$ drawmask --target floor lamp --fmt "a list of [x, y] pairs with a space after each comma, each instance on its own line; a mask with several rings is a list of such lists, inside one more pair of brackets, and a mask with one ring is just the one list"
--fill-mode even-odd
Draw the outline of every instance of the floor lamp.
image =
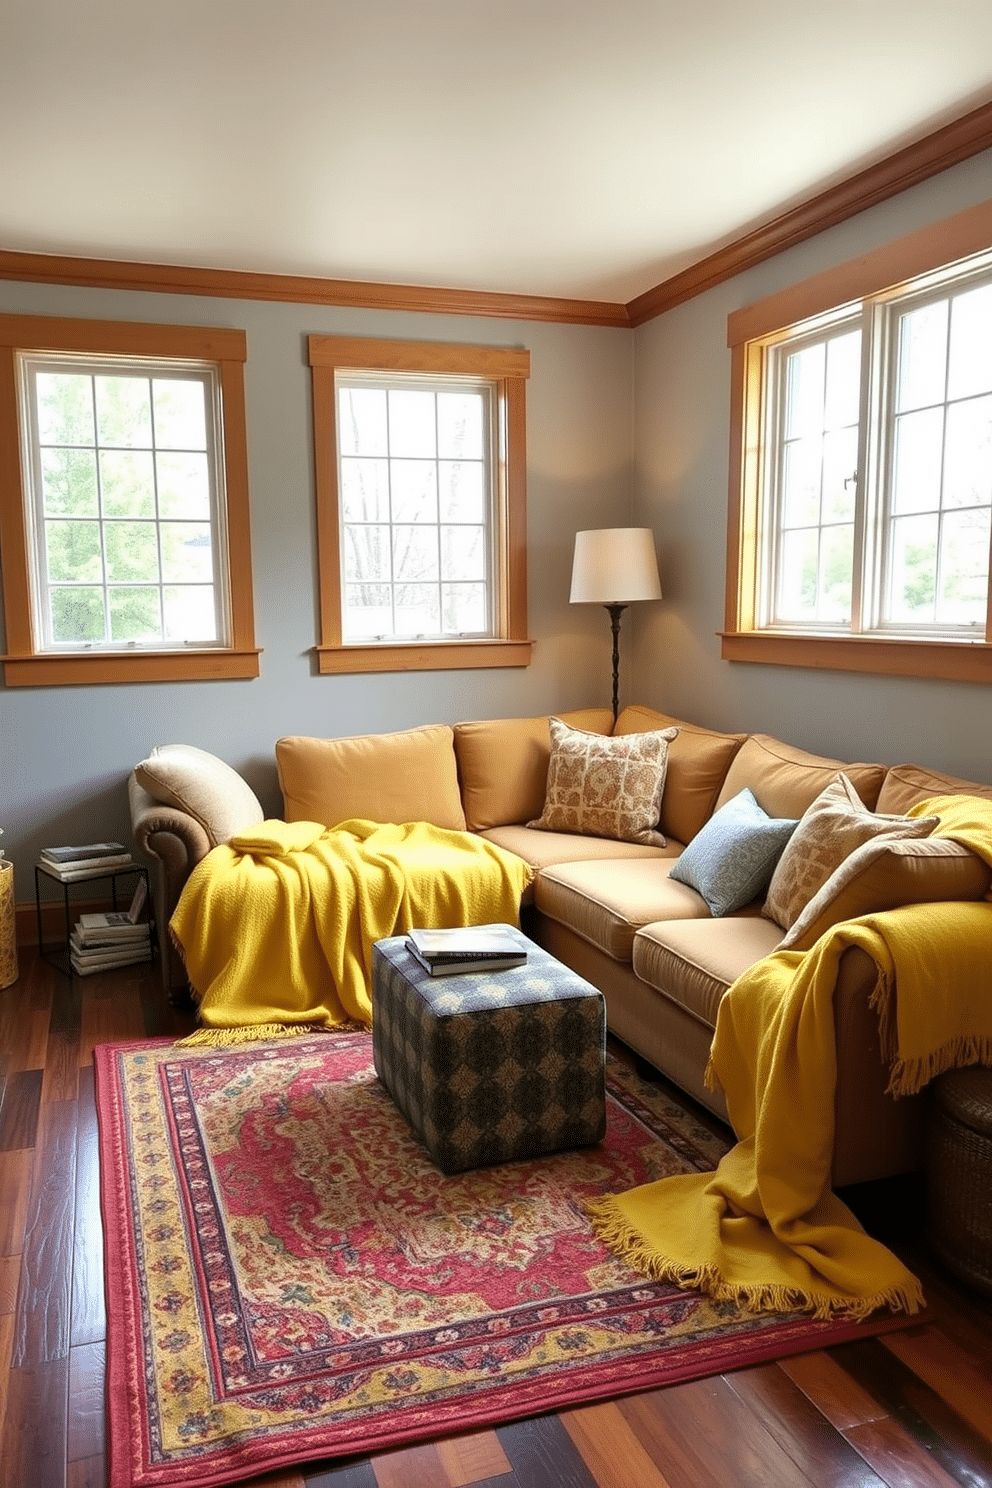
[[612, 702], [614, 723], [618, 714], [619, 638], [621, 613], [631, 603], [662, 598], [653, 534], [649, 528], [612, 528], [577, 532], [575, 538], [570, 603], [602, 603], [610, 615], [613, 645], [612, 658]]

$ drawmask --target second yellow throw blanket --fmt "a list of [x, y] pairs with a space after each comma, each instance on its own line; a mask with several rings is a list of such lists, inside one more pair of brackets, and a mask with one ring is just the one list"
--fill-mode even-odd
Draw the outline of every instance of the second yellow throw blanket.
[[[754, 1311], [804, 1309], [819, 1317], [864, 1317], [882, 1306], [914, 1313], [923, 1302], [919, 1282], [888, 1249], [870, 1237], [830, 1187], [836, 1059], [833, 996], [840, 958], [850, 945], [862, 946], [880, 968], [872, 1002], [879, 1014], [892, 1095], [913, 1093], [944, 1068], [974, 1062], [992, 1062], [992, 997], [989, 986], [992, 945], [992, 902], [909, 906], [834, 926], [807, 952], [775, 952], [740, 978], [721, 1001], [707, 1077], [723, 1089], [738, 1142], [713, 1173], [666, 1178], [591, 1205], [595, 1228], [623, 1257], [652, 1276], [735, 1301]], [[992, 803], [940, 797], [913, 810], [941, 814], [940, 832], [965, 843], [992, 863]]]
[[198, 996], [202, 1029], [192, 1040], [211, 1041], [208, 1030], [245, 1030], [246, 1037], [257, 1037], [287, 1029], [371, 1021], [371, 947], [375, 940], [419, 926], [442, 928], [492, 922], [518, 923], [520, 897], [532, 874], [527, 863], [481, 838], [419, 822], [393, 826], [353, 819], [329, 830], [316, 823], [269, 820], [209, 853], [190, 876], [169, 926], [183, 956], [190, 982]]

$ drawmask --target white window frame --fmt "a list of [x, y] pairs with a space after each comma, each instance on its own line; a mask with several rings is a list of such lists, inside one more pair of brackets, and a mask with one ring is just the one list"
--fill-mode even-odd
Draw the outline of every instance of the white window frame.
[[[0, 537], [7, 649], [2, 659], [7, 686], [41, 686], [134, 681], [209, 680], [257, 677], [260, 665], [254, 635], [244, 390], [245, 334], [239, 330], [0, 315], [0, 425], [16, 432], [0, 449]], [[95, 643], [88, 645], [53, 643], [42, 620], [45, 597], [37, 470], [37, 442], [32, 436], [32, 415], [26, 404], [25, 364], [48, 355], [84, 370], [94, 367], [153, 366], [180, 371], [191, 366], [209, 370], [217, 436], [215, 514], [212, 522], [215, 575], [219, 588], [222, 632], [214, 642], [185, 645]]]
[[[517, 348], [311, 335], [307, 343], [312, 379], [321, 635], [316, 650], [320, 674], [527, 666], [533, 646], [527, 636], [525, 385], [531, 368], [528, 351]], [[342, 618], [342, 543], [339, 481], [337, 383], [340, 374], [376, 373], [385, 381], [415, 375], [434, 385], [466, 378], [492, 387], [494, 465], [491, 530], [491, 634], [398, 639], [345, 641]]]
[[[728, 660], [976, 681], [992, 681], [992, 584], [980, 626], [899, 620], [886, 615], [883, 605], [889, 535], [888, 484], [891, 465], [892, 395], [899, 314], [926, 299], [943, 299], [992, 277], [992, 202], [988, 202], [734, 314], [727, 320], [732, 370], [731, 452], [726, 616], [722, 636], [722, 656]], [[862, 397], [859, 438], [857, 523], [850, 622], [783, 620], [774, 614], [771, 573], [778, 491], [775, 484], [776, 389], [768, 373], [798, 337], [830, 333], [861, 322]]]

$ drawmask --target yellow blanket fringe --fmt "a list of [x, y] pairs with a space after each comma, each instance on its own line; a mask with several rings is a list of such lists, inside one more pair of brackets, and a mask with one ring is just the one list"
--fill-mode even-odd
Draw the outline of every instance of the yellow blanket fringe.
[[[924, 1303], [920, 1283], [887, 1248], [869, 1236], [830, 1188], [836, 1060], [833, 997], [840, 958], [849, 945], [862, 945], [880, 969], [871, 1004], [879, 1014], [883, 1054], [890, 1063], [890, 1094], [914, 1093], [939, 1072], [960, 1062], [992, 1061], [992, 998], [989, 994], [992, 902], [909, 906], [835, 926], [808, 952], [778, 951], [753, 967], [729, 989], [720, 1006], [706, 1078], [724, 1092], [738, 1142], [713, 1173], [674, 1176], [593, 1202], [589, 1207], [595, 1231], [637, 1270], [757, 1310], [803, 1310], [818, 1318], [862, 1319], [881, 1307], [913, 1313]], [[972, 797], [939, 797], [914, 807], [912, 814], [941, 816], [938, 833], [962, 842], [992, 865], [992, 803]], [[934, 966], [954, 996], [935, 996]]]
[[391, 826], [353, 819], [331, 830], [315, 823], [270, 820], [209, 853], [191, 874], [169, 925], [198, 998], [201, 1028], [185, 1042], [218, 1045], [293, 1035], [349, 1024], [370, 1025], [372, 946], [376, 940], [420, 926], [448, 927], [495, 922], [518, 923], [520, 897], [531, 876], [529, 864], [472, 833], [444, 830], [422, 822]]

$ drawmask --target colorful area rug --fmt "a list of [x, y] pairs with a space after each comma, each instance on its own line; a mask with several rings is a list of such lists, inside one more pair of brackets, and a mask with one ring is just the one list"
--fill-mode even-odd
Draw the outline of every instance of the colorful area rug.
[[384, 1449], [747, 1365], [880, 1331], [886, 1319], [859, 1324], [814, 1323], [802, 1314], [751, 1315], [632, 1272], [593, 1236], [584, 1202], [674, 1173], [712, 1169], [726, 1145], [654, 1086], [610, 1060], [607, 1137], [596, 1147], [444, 1177], [435, 1168], [374, 1075], [369, 1033], [325, 1033], [219, 1050], [184, 1048], [161, 1042], [99, 1047], [95, 1052], [106, 1253], [110, 1487], [222, 1484], [290, 1464]]

